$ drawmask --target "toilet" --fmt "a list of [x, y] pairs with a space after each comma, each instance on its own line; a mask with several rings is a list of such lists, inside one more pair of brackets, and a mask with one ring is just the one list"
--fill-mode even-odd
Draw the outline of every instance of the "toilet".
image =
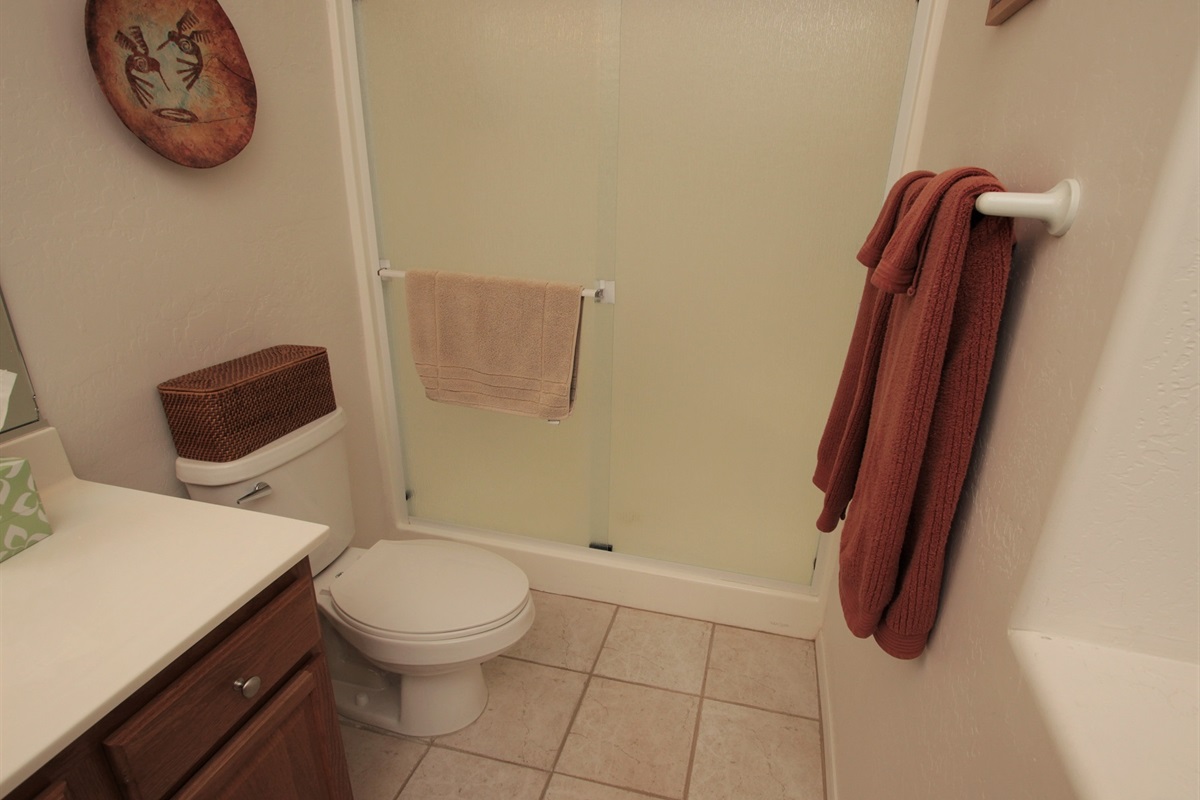
[[428, 737], [456, 731], [475, 721], [486, 705], [488, 694], [481, 664], [512, 646], [531, 628], [535, 613], [527, 576], [516, 565], [482, 548], [447, 540], [381, 540], [368, 549], [348, 547], [354, 533], [346, 452], [342, 432], [347, 420], [340, 408], [237, 460], [217, 463], [177, 458], [176, 472], [192, 499], [327, 524], [331, 537], [309, 556], [338, 711], [347, 718], [406, 735]]

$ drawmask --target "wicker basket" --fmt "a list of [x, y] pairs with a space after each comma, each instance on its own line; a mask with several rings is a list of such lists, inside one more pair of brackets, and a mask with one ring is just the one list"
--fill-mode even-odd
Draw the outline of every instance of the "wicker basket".
[[225, 462], [235, 460], [316, 419], [335, 410], [336, 406], [325, 347], [279, 345], [187, 374], [162, 383], [157, 386], [178, 455], [184, 458], [213, 462]]

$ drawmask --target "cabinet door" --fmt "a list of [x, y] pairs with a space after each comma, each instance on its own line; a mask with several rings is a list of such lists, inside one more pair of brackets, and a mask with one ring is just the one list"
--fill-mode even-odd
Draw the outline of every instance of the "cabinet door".
[[263, 709], [184, 786], [175, 800], [262, 800], [268, 798], [307, 800], [352, 800], [351, 788], [330, 690], [330, 681], [323, 656], [318, 656], [295, 676]]
[[91, 747], [71, 745], [59, 756], [5, 796], [4, 800], [120, 800], [124, 797], [108, 767], [108, 763], [92, 741]]
[[69, 786], [66, 781], [62, 780], [56, 782], [34, 798], [34, 800], [73, 800], [74, 796], [71, 792]]
[[[104, 740], [105, 751], [128, 796], [140, 800], [161, 800], [184, 781], [220, 743], [241, 726], [284, 680], [321, 642], [314, 593], [308, 581], [296, 581]], [[258, 676], [262, 688], [251, 699], [234, 689], [236, 679]]]

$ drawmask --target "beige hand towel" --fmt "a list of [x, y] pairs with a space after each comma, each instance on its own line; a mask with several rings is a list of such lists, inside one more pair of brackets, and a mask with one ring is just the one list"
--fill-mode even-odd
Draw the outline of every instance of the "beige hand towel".
[[567, 417], [572, 410], [582, 301], [582, 285], [433, 271], [408, 271], [405, 278], [411, 346], [416, 369], [430, 400], [555, 420]]

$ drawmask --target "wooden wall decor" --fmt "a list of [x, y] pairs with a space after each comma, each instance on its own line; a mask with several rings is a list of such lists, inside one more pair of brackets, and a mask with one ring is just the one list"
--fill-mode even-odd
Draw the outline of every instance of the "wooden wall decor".
[[250, 65], [236, 32], [217, 0], [88, 0], [85, 11], [85, 34], [90, 60], [100, 87], [122, 122], [145, 144], [169, 160], [189, 167], [206, 168], [222, 164], [241, 152], [253, 134], [257, 105], [256, 87]]
[[1002, 24], [1010, 17], [1030, 2], [1032, 0], [989, 0], [989, 5], [986, 18], [986, 25], [991, 26], [997, 26]]

